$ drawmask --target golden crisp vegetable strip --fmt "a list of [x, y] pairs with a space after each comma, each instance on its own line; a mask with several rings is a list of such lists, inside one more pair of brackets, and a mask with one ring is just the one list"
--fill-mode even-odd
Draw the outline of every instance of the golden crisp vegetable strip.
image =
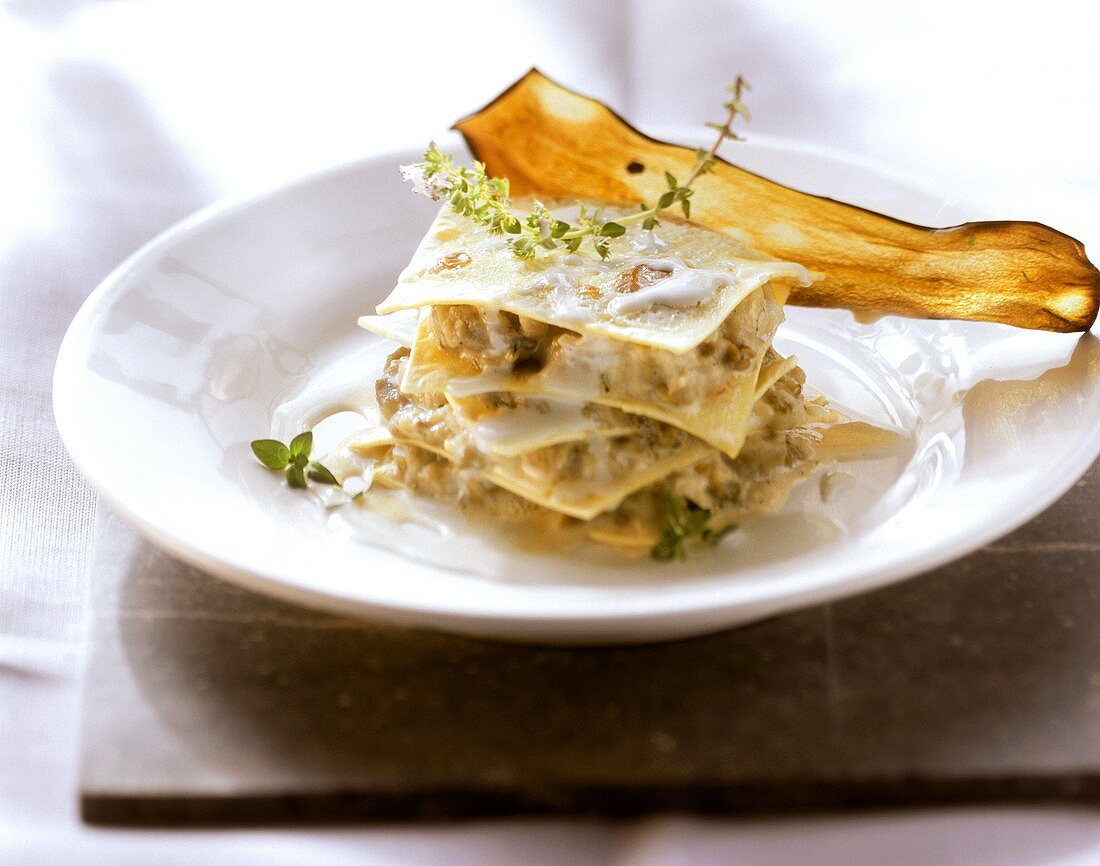
[[[1081, 242], [1037, 222], [993, 221], [936, 229], [909, 224], [865, 209], [794, 190], [719, 159], [714, 173], [699, 179], [692, 202], [693, 220], [744, 239], [756, 248], [778, 259], [800, 262], [820, 277], [811, 287], [792, 287], [788, 303], [905, 316], [999, 322], [1021, 327], [1067, 332], [1088, 330], [1096, 319], [1100, 286], [1100, 272], [1088, 261]], [[547, 198], [601, 200], [619, 203], [653, 202], [667, 189], [664, 171], [683, 177], [696, 162], [695, 150], [658, 141], [638, 132], [602, 103], [568, 90], [533, 69], [485, 108], [455, 124], [492, 176], [508, 177], [513, 195], [536, 194]]]

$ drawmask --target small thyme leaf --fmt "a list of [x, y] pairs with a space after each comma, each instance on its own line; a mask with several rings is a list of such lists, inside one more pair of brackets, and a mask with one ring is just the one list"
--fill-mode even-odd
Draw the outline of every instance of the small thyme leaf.
[[289, 448], [281, 442], [271, 439], [262, 439], [251, 442], [251, 449], [260, 463], [270, 470], [283, 470], [293, 458]]
[[665, 171], [664, 174], [669, 190], [676, 190], [679, 186], [678, 182], [674, 175], [667, 171]]
[[255, 440], [251, 444], [252, 451], [260, 462], [270, 470], [283, 471], [287, 483], [290, 487], [302, 489], [307, 487], [307, 477], [315, 482], [340, 487], [340, 483], [330, 470], [318, 461], [309, 461], [309, 455], [312, 449], [312, 431], [307, 431], [293, 438], [289, 446], [274, 439]]
[[304, 470], [305, 463], [299, 463], [297, 457], [294, 462], [287, 466], [285, 472], [285, 477], [289, 486], [295, 488], [307, 488]]
[[689, 499], [670, 495], [665, 519], [659, 528], [659, 540], [651, 550], [652, 558], [660, 560], [682, 559], [686, 557], [688, 544], [693, 541], [713, 545], [735, 528], [732, 524], [715, 531], [710, 528], [711, 511], [697, 505]]
[[339, 486], [339, 483], [331, 471], [321, 464], [314, 461], [308, 462], [306, 473], [309, 479], [322, 484], [333, 485]]
[[657, 209], [664, 209], [670, 206], [674, 201], [677, 195], [676, 190], [671, 190], [663, 194], [662, 194], [658, 201]]
[[289, 449], [292, 456], [296, 458], [300, 456], [308, 458], [312, 449], [312, 431], [306, 431], [294, 437], [289, 444]]
[[736, 524], [730, 524], [718, 530], [705, 529], [701, 537], [703, 542], [713, 545], [718, 543], [723, 538], [732, 532], [737, 528]]
[[618, 222], [608, 222], [603, 225], [599, 232], [600, 236], [608, 237], [612, 238], [621, 236], [626, 233], [626, 228]]

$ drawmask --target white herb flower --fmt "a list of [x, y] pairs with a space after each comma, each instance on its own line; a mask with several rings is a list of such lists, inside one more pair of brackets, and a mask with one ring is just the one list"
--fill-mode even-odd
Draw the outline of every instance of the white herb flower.
[[434, 200], [438, 200], [441, 194], [449, 189], [435, 177], [429, 177], [427, 173], [427, 166], [423, 164], [399, 165], [399, 170], [404, 180], [410, 183], [414, 192], [428, 197]]

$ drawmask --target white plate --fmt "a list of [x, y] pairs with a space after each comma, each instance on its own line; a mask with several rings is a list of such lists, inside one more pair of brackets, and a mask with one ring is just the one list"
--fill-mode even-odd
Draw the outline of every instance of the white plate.
[[[1084, 472], [1100, 450], [1100, 354], [1096, 337], [1025, 332], [1001, 326], [887, 319], [861, 326], [845, 311], [790, 310], [779, 347], [798, 353], [811, 381], [848, 410], [907, 431], [912, 445], [894, 457], [857, 464], [826, 505], [816, 479], [799, 488], [784, 517], [748, 526], [725, 546], [684, 563], [660, 564], [644, 560], [623, 568], [509, 551], [471, 535], [445, 536], [421, 526], [369, 526], [347, 509], [326, 512], [311, 495], [288, 489], [253, 460], [247, 443], [266, 435], [277, 405], [328, 380], [354, 376], [369, 384], [386, 349], [354, 323], [387, 293], [431, 219], [433, 205], [407, 192], [394, 167], [417, 158], [413, 151], [368, 158], [259, 197], [206, 210], [156, 239], [119, 267], [87, 300], [69, 329], [58, 358], [53, 389], [60, 433], [76, 462], [108, 502], [153, 541], [187, 561], [252, 589], [336, 611], [499, 638], [567, 642], [634, 642], [695, 635], [890, 583], [964, 554], [1013, 529], [1046, 507]], [[971, 217], [865, 163], [777, 142], [739, 144], [734, 155], [742, 165], [800, 187], [925, 224], [951, 224]]]

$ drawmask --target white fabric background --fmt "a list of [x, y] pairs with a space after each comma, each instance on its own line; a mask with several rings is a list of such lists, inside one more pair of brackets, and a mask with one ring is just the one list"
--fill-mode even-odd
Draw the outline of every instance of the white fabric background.
[[1003, 216], [1044, 220], [1100, 249], [1099, 63], [1100, 3], [1066, 0], [994, 3], [929, 0], [904, 5], [858, 0], [745, 0], [741, 2], [422, 2], [414, 4], [231, 2], [11, 0], [0, 6], [0, 864], [23, 863], [418, 863], [548, 862], [645, 864], [726, 862], [1086, 864], [1100, 862], [1100, 813], [1065, 809], [991, 809], [757, 821], [664, 818], [635, 823], [529, 821], [328, 831], [132, 832], [82, 828], [75, 814], [76, 701], [89, 559], [96, 533], [96, 502], [61, 450], [50, 413], [50, 374], [63, 330], [85, 296], [117, 262], [177, 219], [222, 196], [260, 189], [327, 165], [398, 145], [425, 142], [532, 66], [611, 103], [638, 125], [695, 124], [715, 115], [723, 84], [740, 70], [753, 82], [751, 132], [779, 135], [876, 159], [922, 179], [928, 188]]

